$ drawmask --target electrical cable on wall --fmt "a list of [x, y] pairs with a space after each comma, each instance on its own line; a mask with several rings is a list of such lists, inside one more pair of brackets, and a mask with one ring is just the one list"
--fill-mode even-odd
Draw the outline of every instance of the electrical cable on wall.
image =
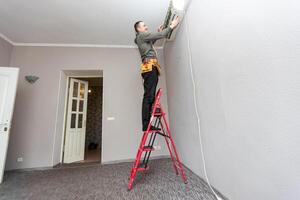
[[187, 40], [187, 44], [189, 60], [189, 64], [191, 77], [193, 88], [193, 94], [195, 110], [197, 121], [198, 130], [200, 147], [201, 151], [202, 160], [203, 164], [204, 175], [209, 187], [217, 199], [218, 200], [222, 200], [222, 198], [218, 196], [212, 187], [208, 178], [207, 172], [206, 169], [206, 163], [203, 148], [201, 133], [200, 124], [200, 120], [198, 108], [196, 93], [196, 87], [194, 75], [192, 59], [192, 55], [191, 51], [189, 33], [189, 26], [188, 17], [185, 12], [185, 32]]

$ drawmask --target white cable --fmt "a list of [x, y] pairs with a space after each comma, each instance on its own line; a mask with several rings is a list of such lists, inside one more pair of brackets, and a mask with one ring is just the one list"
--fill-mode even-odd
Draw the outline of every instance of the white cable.
[[202, 158], [204, 172], [205, 178], [209, 187], [217, 199], [218, 200], [222, 200], [216, 193], [212, 187], [208, 178], [207, 172], [206, 169], [206, 163], [204, 154], [202, 141], [200, 127], [200, 119], [198, 109], [196, 94], [196, 86], [194, 76], [193, 67], [191, 50], [190, 46], [189, 31], [189, 27], [187, 18], [187, 14], [185, 17], [185, 26], [187, 42], [189, 59], [189, 64], [191, 76], [193, 87], [193, 93], [195, 110], [197, 121], [198, 128], [199, 140]]

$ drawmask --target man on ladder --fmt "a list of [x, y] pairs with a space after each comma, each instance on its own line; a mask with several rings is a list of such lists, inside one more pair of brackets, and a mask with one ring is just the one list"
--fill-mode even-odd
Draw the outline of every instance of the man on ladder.
[[[139, 21], [134, 24], [134, 28], [136, 32], [135, 42], [138, 46], [140, 54], [141, 54], [142, 64], [140, 65], [141, 69], [142, 76], [144, 80], [144, 93], [142, 107], [142, 119], [143, 131], [146, 131], [148, 125], [150, 120], [151, 114], [151, 107], [154, 101], [156, 92], [156, 88], [158, 81], [158, 77], [160, 74], [160, 66], [157, 60], [157, 54], [153, 46], [154, 43], [159, 39], [166, 38], [169, 33], [175, 28], [176, 28], [179, 23], [179, 17], [176, 17], [172, 22], [170, 26], [164, 29], [160, 26], [157, 33], [152, 33], [148, 32], [148, 27], [143, 21]], [[151, 126], [152, 131], [158, 128]]]
[[[137, 172], [145, 171], [149, 169], [148, 164], [151, 152], [155, 150], [154, 146], [155, 139], [157, 135], [163, 136], [167, 145], [173, 165], [176, 175], [180, 173], [184, 183], [187, 183], [187, 179], [184, 173], [184, 170], [175, 147], [174, 141], [173, 141], [168, 123], [166, 119], [166, 114], [163, 109], [160, 100], [162, 93], [162, 89], [159, 89], [155, 97], [155, 95], [159, 72], [160, 74], [160, 67], [157, 61], [156, 54], [152, 44], [158, 39], [166, 37], [179, 23], [179, 18], [177, 17], [171, 24], [170, 26], [163, 30], [162, 30], [161, 26], [158, 33], [148, 33], [148, 27], [142, 22], [136, 22], [134, 27], [137, 33], [136, 42], [138, 44], [143, 63], [141, 64], [142, 72], [142, 76], [144, 80], [144, 88], [145, 92], [144, 94], [142, 114], [143, 120], [143, 134], [130, 174], [128, 185], [128, 190], [132, 189], [131, 188]], [[153, 110], [151, 111], [152, 103], [153, 105]], [[141, 160], [143, 154], [144, 158]]]

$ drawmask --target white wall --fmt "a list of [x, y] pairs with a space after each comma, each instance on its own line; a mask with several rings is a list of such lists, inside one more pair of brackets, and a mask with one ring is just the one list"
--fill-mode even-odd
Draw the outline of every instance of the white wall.
[[[59, 135], [56, 137], [55, 133], [62, 129], [62, 125], [61, 121], [56, 121], [56, 117], [61, 114], [62, 104], [58, 105], [58, 94], [65, 88], [59, 88], [60, 73], [63, 69], [68, 70], [76, 69], [103, 70], [104, 78], [103, 129], [103, 153], [102, 162], [108, 162], [134, 158], [136, 154], [137, 149], [141, 136], [141, 104], [143, 91], [142, 80], [139, 69], [140, 59], [137, 49], [95, 48], [75, 48], [53, 47], [14, 47], [11, 62], [11, 66], [17, 66], [21, 68], [13, 122], [6, 169], [32, 168], [39, 167], [48, 167], [56, 164], [59, 159]], [[24, 80], [24, 76], [33, 74], [41, 78], [34, 84], [29, 84]], [[166, 155], [166, 148], [164, 148], [153, 155]], [[160, 84], [165, 89], [165, 77], [161, 76]], [[110, 116], [114, 116], [116, 121], [107, 121], [106, 118]], [[21, 163], [16, 162], [18, 157], [23, 157], [24, 161]], [[163, 55], [160, 59], [164, 66]], [[163, 102], [166, 106], [166, 97]]]
[[0, 66], [7, 67], [9, 66], [10, 62], [11, 55], [13, 47], [12, 45], [3, 39], [2, 39], [0, 35]]
[[[208, 175], [213, 186], [230, 199], [235, 200], [295, 200], [300, 198], [300, 100], [300, 1], [233, 0], [223, 2], [212, 0], [207, 1], [193, 0], [188, 12], [188, 21], [190, 25], [189, 37], [191, 41], [191, 46], [197, 89], [197, 98], [201, 120], [201, 130]], [[203, 173], [200, 152], [193, 101], [192, 85], [188, 67], [187, 38], [183, 24], [178, 34], [175, 42], [167, 44], [165, 51], [165, 60], [167, 68], [167, 75], [168, 101], [171, 126], [177, 142], [179, 151], [185, 164], [198, 174], [203, 177]]]

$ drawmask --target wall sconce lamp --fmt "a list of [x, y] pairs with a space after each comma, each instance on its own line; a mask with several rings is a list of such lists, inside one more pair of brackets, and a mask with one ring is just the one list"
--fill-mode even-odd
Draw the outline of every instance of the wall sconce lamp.
[[32, 75], [28, 75], [26, 76], [25, 77], [25, 78], [28, 82], [32, 84], [36, 82], [39, 78], [39, 77]]

